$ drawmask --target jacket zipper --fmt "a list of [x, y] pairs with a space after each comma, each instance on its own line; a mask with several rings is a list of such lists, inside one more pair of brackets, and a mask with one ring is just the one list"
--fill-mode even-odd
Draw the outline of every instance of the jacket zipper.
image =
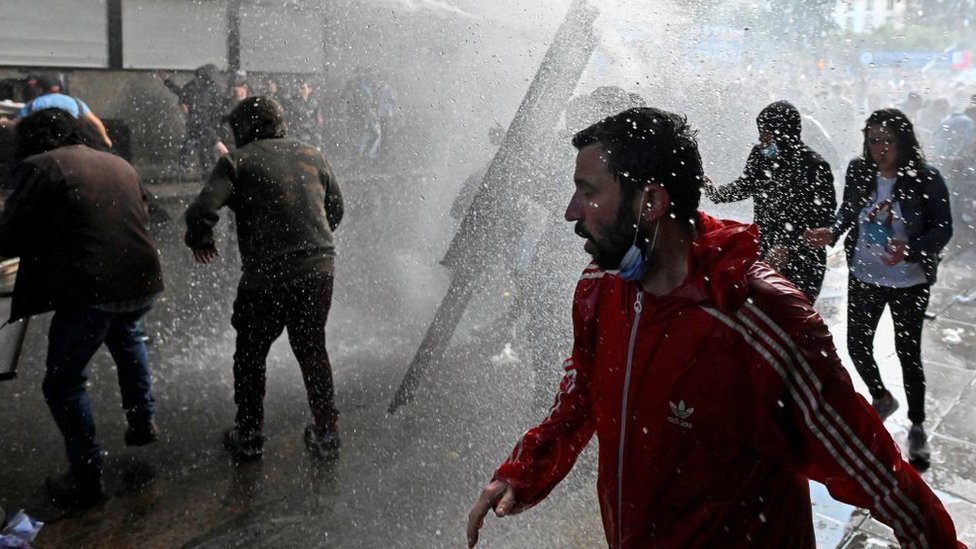
[[623, 512], [622, 499], [624, 456], [629, 389], [635, 343], [640, 317], [642, 312], [643, 292], [639, 290], [634, 305], [635, 314], [628, 347], [627, 360], [623, 387], [620, 422], [620, 431], [618, 453], [617, 484], [617, 520], [618, 540], [617, 547], [622, 547], [622, 528], [623, 524], [622, 517]]

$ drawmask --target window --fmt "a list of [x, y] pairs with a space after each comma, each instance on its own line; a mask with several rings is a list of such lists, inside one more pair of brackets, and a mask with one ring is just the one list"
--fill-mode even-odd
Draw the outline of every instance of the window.
[[[69, 3], [59, 0], [1, 0], [0, 5], [0, 16], [4, 29], [0, 34], [0, 65], [31, 66], [81, 67], [99, 68], [108, 66], [107, 0], [73, 0]], [[47, 33], [38, 33], [37, 29], [52, 29]]]
[[212, 63], [224, 70], [227, 66], [227, 2], [194, 2], [186, 0], [127, 0], [122, 4], [123, 34], [123, 67], [128, 68], [192, 69], [207, 63]]
[[250, 71], [313, 73], [324, 71], [324, 27], [321, 12], [303, 3], [290, 2], [286, 0], [249, 0], [241, 2], [240, 30], [241, 44], [241, 68]]

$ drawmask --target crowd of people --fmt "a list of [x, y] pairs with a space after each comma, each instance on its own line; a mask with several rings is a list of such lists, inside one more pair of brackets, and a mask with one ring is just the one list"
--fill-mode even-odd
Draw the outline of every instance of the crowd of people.
[[[759, 144], [752, 149], [742, 178], [718, 188], [706, 178], [694, 133], [683, 116], [652, 108], [631, 108], [576, 133], [575, 191], [564, 213], [593, 259], [578, 281], [573, 306], [573, 349], [547, 418], [524, 434], [481, 493], [470, 512], [467, 531], [469, 547], [475, 546], [488, 511], [500, 517], [521, 512], [540, 502], [566, 476], [594, 433], [599, 440], [598, 495], [609, 547], [757, 546], [816, 547], [807, 479], [824, 483], [834, 498], [865, 508], [891, 528], [902, 546], [960, 547], [952, 521], [937, 497], [904, 458], [882, 422], [898, 405], [882, 382], [872, 352], [874, 330], [886, 304], [891, 307], [909, 404], [908, 462], [921, 471], [928, 467], [930, 454], [924, 427], [924, 374], [920, 358], [921, 324], [941, 252], [953, 233], [948, 192], [937, 169], [926, 163], [911, 122], [899, 109], [876, 110], [865, 122], [862, 155], [848, 165], [842, 208], [836, 213], [829, 165], [801, 141], [799, 111], [783, 100], [767, 106], [758, 116]], [[846, 233], [850, 272], [848, 345], [857, 370], [870, 388], [871, 404], [856, 394], [823, 322], [813, 305], [823, 280], [825, 256], [819, 251]], [[712, 218], [699, 209], [702, 190], [719, 201], [754, 197], [757, 226]]]
[[[568, 472], [595, 433], [599, 440], [598, 489], [607, 542], [612, 547], [712, 545], [815, 547], [807, 479], [823, 482], [835, 498], [871, 510], [906, 546], [956, 546], [954, 525], [939, 500], [916, 472], [929, 466], [921, 340], [924, 315], [942, 252], [953, 234], [952, 196], [938, 165], [958, 160], [949, 177], [972, 175], [972, 110], [956, 112], [909, 96], [902, 108], [876, 108], [866, 115], [860, 140], [804, 115], [811, 107], [777, 99], [762, 107], [756, 119], [758, 142], [748, 153], [741, 177], [721, 186], [706, 176], [695, 132], [684, 116], [648, 106], [640, 95], [604, 89], [594, 95], [605, 108], [566, 105], [575, 156], [574, 191], [564, 214], [593, 260], [577, 282], [573, 304], [573, 347], [545, 420], [525, 434], [482, 492], [469, 516], [468, 541], [473, 547], [488, 510], [504, 517], [540, 502]], [[98, 148], [112, 144], [87, 105], [38, 80], [39, 95], [16, 120], [19, 165], [0, 223], [0, 255], [21, 258], [10, 320], [52, 310], [43, 394], [63, 438], [70, 470], [47, 482], [52, 501], [86, 508], [104, 501], [101, 454], [86, 388], [88, 362], [104, 342], [116, 363], [127, 421], [126, 445], [141, 446], [158, 440], [153, 391], [141, 321], [163, 289], [163, 271], [148, 225], [147, 193], [130, 163]], [[231, 323], [238, 333], [233, 361], [236, 418], [223, 443], [238, 460], [258, 459], [263, 451], [265, 361], [272, 344], [285, 329], [302, 372], [313, 421], [303, 432], [307, 451], [329, 460], [338, 456], [340, 441], [332, 373], [324, 332], [332, 302], [336, 230], [344, 215], [342, 192], [320, 146], [326, 117], [306, 79], [288, 94], [273, 79], [263, 83], [264, 95], [253, 95], [244, 74], [233, 74], [223, 92], [207, 64], [182, 86], [160, 73], [187, 118], [179, 168], [187, 178], [206, 173], [206, 183], [186, 212], [185, 242], [197, 262], [208, 264], [219, 255], [214, 229], [225, 206], [234, 213], [242, 267]], [[826, 248], [845, 236], [848, 265], [848, 348], [856, 370], [870, 389], [871, 403], [856, 393], [815, 305], [826, 271]], [[892, 311], [910, 421], [907, 464], [883, 422], [900, 404], [882, 381], [872, 348], [877, 325], [886, 305]], [[353, 80], [345, 94], [376, 112], [362, 115], [361, 158], [377, 158], [395, 106], [393, 91], [364, 77]], [[821, 154], [809, 135], [831, 145], [860, 141], [859, 151], [847, 167], [839, 210], [831, 164], [843, 151]], [[753, 199], [755, 224], [713, 218], [700, 209], [703, 194], [715, 203]], [[819, 99], [826, 105], [846, 105], [843, 84]]]
[[[219, 85], [217, 68], [212, 63], [196, 68], [191, 79], [179, 86], [171, 73], [163, 71], [156, 73], [166, 87], [176, 95], [179, 107], [185, 118], [185, 128], [179, 154], [178, 174], [181, 179], [195, 181], [205, 179], [218, 157], [228, 152], [234, 145], [224, 120], [225, 116], [244, 98], [258, 93], [275, 100], [282, 106], [290, 133], [293, 137], [321, 149], [330, 141], [334, 143], [340, 126], [343, 147], [328, 146], [333, 152], [350, 157], [350, 162], [371, 165], [389, 155], [392, 127], [397, 117], [396, 93], [390, 84], [365, 70], [357, 71], [338, 98], [336, 104], [326, 108], [316, 90], [314, 79], [306, 75], [267, 75], [253, 83], [245, 71], [230, 73], [225, 85]], [[326, 122], [331, 114], [330, 131], [326, 131]]]
[[[103, 343], [108, 347], [116, 364], [128, 427], [125, 445], [142, 446], [158, 440], [152, 384], [141, 318], [148, 312], [164, 287], [159, 255], [149, 229], [148, 195], [135, 169], [121, 157], [97, 149], [83, 123], [66, 109], [51, 107], [26, 115], [16, 126], [19, 163], [14, 171], [15, 186], [0, 219], [0, 256], [21, 258], [13, 295], [10, 322], [53, 309], [43, 390], [46, 402], [62, 434], [69, 463], [68, 473], [48, 479], [47, 488], [52, 501], [64, 507], [87, 508], [103, 501], [102, 456], [86, 387], [89, 361]], [[224, 435], [224, 444], [238, 460], [261, 457], [266, 358], [272, 344], [285, 329], [302, 370], [314, 422], [306, 428], [304, 441], [311, 454], [327, 459], [337, 456], [339, 441], [331, 366], [325, 344], [325, 327], [331, 305], [335, 251], [333, 234], [343, 217], [343, 198], [331, 168], [317, 148], [286, 136], [285, 111], [274, 99], [261, 96], [242, 98], [231, 110], [227, 120], [235, 150], [220, 155], [205, 185], [186, 213], [186, 243], [199, 263], [211, 263], [218, 253], [213, 230], [225, 205], [234, 212], [243, 271], [231, 321], [238, 334], [234, 363], [236, 421]]]

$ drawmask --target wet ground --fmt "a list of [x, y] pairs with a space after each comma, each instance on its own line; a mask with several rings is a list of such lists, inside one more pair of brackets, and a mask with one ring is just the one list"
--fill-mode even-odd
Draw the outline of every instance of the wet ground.
[[[144, 448], [126, 448], [122, 439], [125, 427], [112, 361], [103, 350], [92, 360], [90, 386], [99, 436], [105, 452], [105, 481], [111, 497], [104, 505], [77, 516], [65, 516], [44, 502], [43, 479], [65, 467], [61, 439], [40, 395], [49, 314], [31, 320], [18, 379], [0, 384], [0, 506], [10, 511], [22, 508], [46, 523], [36, 543], [38, 547], [262, 547], [422, 548], [463, 546], [466, 514], [483, 483], [520, 434], [542, 416], [532, 408], [532, 370], [519, 359], [520, 346], [477, 338], [472, 327], [490, 321], [490, 311], [506, 306], [504, 294], [480, 296], [459, 330], [436, 379], [422, 385], [416, 401], [390, 416], [386, 408], [447, 286], [448, 275], [437, 263], [447, 245], [449, 220], [382, 223], [392, 211], [417, 211], [437, 182], [413, 180], [411, 192], [377, 200], [366, 182], [350, 180], [344, 188], [351, 204], [347, 223], [340, 230], [335, 301], [328, 329], [328, 345], [334, 365], [343, 441], [342, 456], [335, 462], [321, 462], [306, 455], [301, 438], [309, 418], [300, 373], [283, 336], [269, 356], [265, 456], [259, 463], [235, 464], [221, 447], [220, 436], [233, 419], [231, 363], [234, 335], [229, 323], [236, 278], [232, 245], [223, 248], [222, 267], [196, 266], [181, 243], [183, 224], [179, 218], [192, 185], [156, 187], [171, 221], [154, 225], [166, 272], [167, 292], [146, 320], [162, 439]], [[969, 246], [946, 260], [929, 310], [939, 315], [925, 326], [925, 350], [933, 466], [924, 476], [946, 503], [963, 541], [976, 545], [976, 366], [971, 359], [976, 343], [976, 255]], [[543, 504], [514, 519], [488, 520], [481, 539], [484, 547], [596, 547], [604, 544], [594, 486], [595, 445], [591, 445], [571, 474]], [[888, 531], [861, 512], [835, 502], [815, 484], [813, 494], [820, 547], [876, 547], [894, 543]], [[844, 343], [844, 266], [838, 258], [830, 273], [820, 306], [848, 365]], [[903, 395], [889, 320], [880, 328], [876, 353], [895, 395]], [[904, 405], [886, 424], [899, 442], [904, 443], [908, 425]]]

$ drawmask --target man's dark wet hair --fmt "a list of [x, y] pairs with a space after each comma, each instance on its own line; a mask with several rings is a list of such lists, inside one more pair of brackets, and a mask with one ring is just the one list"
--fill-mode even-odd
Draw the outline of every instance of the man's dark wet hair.
[[241, 101], [227, 117], [234, 135], [236, 146], [241, 147], [256, 140], [286, 137], [286, 132], [283, 107], [277, 102], [265, 96], [252, 96]]
[[601, 121], [577, 133], [571, 142], [578, 149], [595, 144], [601, 145], [606, 152], [608, 169], [620, 184], [626, 199], [642, 191], [647, 183], [661, 184], [668, 192], [671, 202], [669, 213], [676, 219], [693, 221], [699, 205], [704, 175], [696, 138], [697, 132], [689, 126], [684, 116], [649, 107], [629, 109]]
[[757, 118], [757, 126], [761, 129], [766, 129], [774, 133], [774, 141], [780, 144], [799, 144], [801, 141], [802, 119], [800, 112], [793, 104], [785, 100], [781, 100], [770, 104], [761, 111]]
[[617, 86], [600, 86], [588, 94], [575, 97], [568, 102], [565, 112], [566, 128], [575, 133], [604, 118], [631, 108], [645, 107], [647, 102], [638, 94], [628, 92]]
[[888, 130], [894, 138], [897, 149], [897, 156], [900, 169], [918, 169], [925, 164], [923, 152], [915, 133], [913, 124], [903, 112], [894, 108], [887, 108], [873, 111], [867, 119], [863, 131], [864, 136], [862, 156], [865, 161], [873, 166], [874, 162], [870, 155], [868, 130], [872, 126], [881, 126]]
[[16, 127], [16, 146], [15, 159], [20, 160], [64, 146], [81, 144], [92, 145], [92, 137], [84, 124], [79, 121], [66, 111], [58, 108], [47, 108], [35, 112], [20, 120]]

